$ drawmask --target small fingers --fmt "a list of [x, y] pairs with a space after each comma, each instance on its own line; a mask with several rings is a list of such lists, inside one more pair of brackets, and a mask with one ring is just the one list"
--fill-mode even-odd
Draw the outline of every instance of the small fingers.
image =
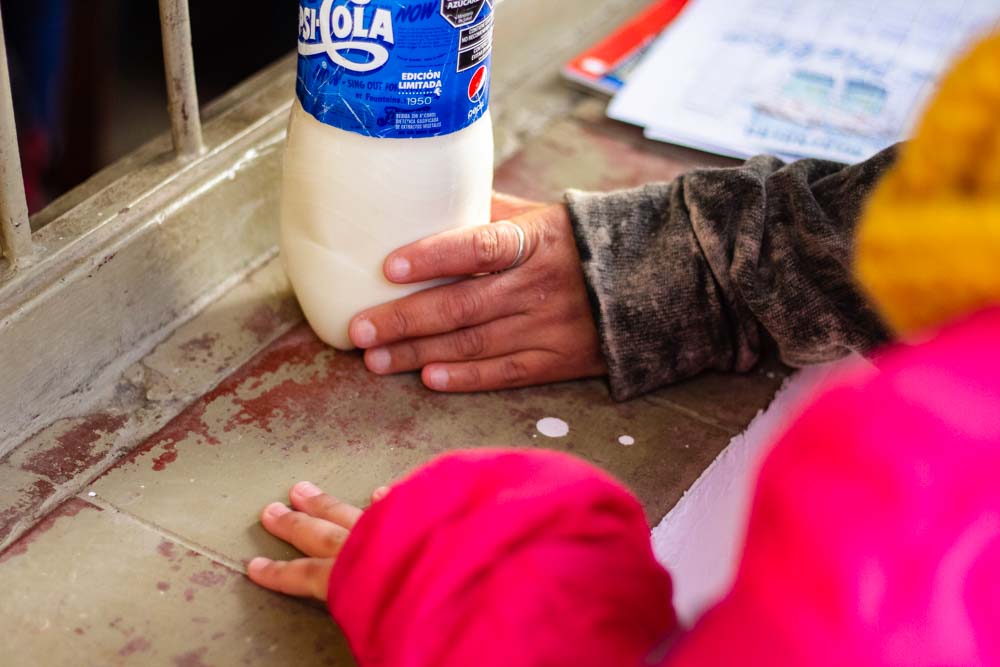
[[293, 511], [281, 503], [273, 503], [264, 509], [261, 515], [261, 522], [271, 534], [291, 544], [304, 553], [312, 557], [325, 558], [335, 557], [340, 551], [349, 534], [348, 529], [329, 521], [311, 516], [303, 512]]
[[[384, 274], [390, 281], [398, 283], [415, 283], [445, 277], [456, 277], [500, 271], [509, 268], [518, 260], [524, 260], [531, 256], [537, 246], [537, 236], [534, 226], [521, 219], [517, 224], [504, 220], [487, 225], [482, 225], [449, 231], [422, 240], [393, 252], [386, 260], [384, 266]], [[521, 238], [522, 232], [524, 236], [523, 244]]]
[[342, 501], [326, 493], [310, 482], [304, 481], [293, 486], [289, 495], [293, 507], [314, 517], [328, 521], [347, 529], [351, 529], [363, 513], [361, 509]]
[[383, 486], [378, 488], [373, 491], [371, 497], [371, 501], [373, 504], [380, 501], [386, 497], [390, 492], [391, 488], [387, 486]]
[[570, 379], [559, 374], [558, 361], [554, 353], [542, 351], [526, 351], [502, 357], [477, 361], [457, 363], [437, 363], [426, 366], [422, 372], [422, 380], [427, 387], [436, 391], [454, 393], [488, 391], [527, 386], [557, 379]]
[[285, 594], [302, 597], [313, 597], [322, 601], [326, 601], [328, 584], [333, 565], [333, 559], [306, 558], [289, 561], [274, 561], [264, 558], [255, 558], [248, 563], [247, 572], [250, 579], [262, 587]]

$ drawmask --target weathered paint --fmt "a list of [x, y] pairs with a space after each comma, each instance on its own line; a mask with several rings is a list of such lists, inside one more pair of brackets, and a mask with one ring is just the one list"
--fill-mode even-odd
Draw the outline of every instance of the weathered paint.
[[87, 510], [102, 511], [98, 507], [77, 499], [70, 499], [44, 518], [27, 533], [0, 554], [0, 566], [13, 558], [27, 554], [32, 543], [50, 530], [62, 519], [74, 517], [81, 512]]
[[[494, 446], [540, 447], [535, 424], [546, 416], [559, 415], [572, 425], [569, 435], [543, 444], [575, 453], [613, 472], [636, 490], [654, 520], [667, 510], [720, 449], [730, 435], [725, 429], [669, 404], [614, 403], [602, 381], [589, 381], [486, 394], [442, 395], [424, 388], [416, 374], [380, 378], [366, 371], [360, 353], [339, 353], [322, 344], [303, 323], [273, 343], [187, 409], [92, 485], [100, 498], [172, 534], [178, 534], [235, 563], [259, 554], [286, 558], [294, 551], [263, 534], [256, 515], [266, 503], [281, 499], [294, 481], [310, 478], [350, 502], [364, 505], [371, 491], [442, 452], [459, 448]], [[616, 444], [623, 431], [635, 435], [638, 445], [625, 449]], [[193, 598], [199, 587], [189, 586]]]
[[54, 447], [38, 450], [31, 454], [21, 466], [23, 470], [45, 476], [54, 483], [61, 484], [71, 481], [81, 473], [99, 464], [108, 454], [115, 434], [124, 427], [128, 420], [127, 416], [100, 413], [77, 420], [66, 420], [68, 429], [56, 437]]
[[57, 488], [49, 481], [16, 469], [8, 468], [0, 471], [0, 548], [9, 542], [15, 530], [25, 531], [39, 519], [41, 509], [52, 504]]
[[273, 339], [275, 334], [284, 326], [288, 318], [285, 314], [268, 304], [262, 304], [242, 321], [242, 326], [256, 337], [258, 342], [262, 344], [266, 343]]
[[[62, 419], [37, 433], [0, 462], [0, 549], [29, 527], [45, 512], [82, 489], [86, 483], [167, 423], [170, 417], [209, 389], [276, 337], [302, 319], [279, 262], [274, 261], [245, 279], [198, 316], [181, 327], [139, 363], [129, 368], [110, 390], [99, 411], [83, 417]], [[259, 324], [250, 328], [247, 321]], [[169, 453], [163, 463], [169, 463]]]

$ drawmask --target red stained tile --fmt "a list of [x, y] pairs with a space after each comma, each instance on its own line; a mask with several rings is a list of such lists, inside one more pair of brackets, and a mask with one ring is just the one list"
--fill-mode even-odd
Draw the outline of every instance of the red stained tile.
[[28, 486], [22, 489], [18, 495], [16, 503], [10, 506], [0, 509], [0, 540], [4, 539], [18, 522], [31, 516], [37, 509], [41, 505], [55, 493], [55, 486], [47, 480], [37, 479]]
[[208, 667], [202, 659], [207, 652], [207, 647], [202, 647], [174, 657], [173, 662], [176, 667]]
[[151, 647], [151, 643], [144, 637], [136, 637], [128, 642], [128, 643], [119, 650], [118, 655], [121, 657], [127, 657], [139, 653], [147, 651]]
[[206, 570], [197, 573], [191, 576], [190, 581], [200, 586], [207, 587], [212, 587], [222, 585], [228, 580], [228, 576], [220, 572], [215, 572]]
[[215, 346], [219, 339], [218, 334], [208, 333], [190, 340], [184, 343], [179, 346], [185, 357], [189, 361], [195, 361], [201, 358], [211, 358], [214, 354]]
[[56, 439], [56, 443], [52, 447], [35, 452], [20, 466], [23, 470], [44, 476], [58, 484], [66, 483], [82, 472], [100, 463], [109, 452], [114, 434], [123, 428], [128, 420], [127, 416], [101, 413], [85, 417]]
[[[359, 366], [361, 362], [353, 355], [333, 354], [325, 367], [303, 377], [285, 381], [252, 399], [241, 399], [236, 395], [240, 388], [252, 390], [262, 385], [262, 378], [287, 366], [309, 366], [315, 363], [317, 356], [330, 350], [306, 325], [302, 324], [278, 340], [188, 408], [117, 465], [133, 464], [143, 455], [154, 450], [158, 453], [152, 460], [152, 469], [159, 472], [167, 469], [178, 458], [177, 443], [193, 437], [206, 445], [220, 445], [222, 434], [242, 425], [250, 425], [269, 432], [272, 419], [293, 414], [309, 420], [321, 414], [327, 405], [330, 388], [334, 384], [330, 378], [350, 372], [347, 366]], [[204, 422], [206, 408], [220, 397], [230, 397], [241, 410], [223, 427], [222, 433], [213, 433]], [[363, 381], [379, 391], [366, 372]]]
[[31, 545], [34, 541], [47, 532], [62, 519], [73, 517], [85, 510], [103, 511], [99, 508], [76, 498], [71, 498], [49, 514], [24, 535], [2, 553], [0, 553], [0, 565], [14, 558], [28, 553]]
[[263, 343], [270, 339], [286, 321], [279, 312], [267, 305], [261, 305], [248, 317], [242, 323], [242, 327], [257, 337], [258, 342]]

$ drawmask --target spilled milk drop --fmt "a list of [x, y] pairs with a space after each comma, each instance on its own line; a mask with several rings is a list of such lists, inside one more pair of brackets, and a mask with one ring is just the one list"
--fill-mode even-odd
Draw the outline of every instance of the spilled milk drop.
[[565, 437], [569, 432], [569, 426], [566, 421], [556, 418], [548, 417], [542, 419], [537, 422], [536, 427], [539, 432], [546, 437], [555, 438]]
[[618, 438], [619, 443], [624, 446], [631, 446], [635, 444], [635, 439], [628, 435], [623, 435]]

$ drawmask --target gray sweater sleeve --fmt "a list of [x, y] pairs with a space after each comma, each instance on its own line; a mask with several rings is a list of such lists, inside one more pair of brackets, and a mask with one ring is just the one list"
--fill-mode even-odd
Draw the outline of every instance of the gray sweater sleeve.
[[633, 190], [602, 194], [569, 191], [567, 200], [615, 399], [623, 400], [707, 370], [746, 371], [754, 365], [768, 340], [774, 340], [784, 362], [797, 366], [832, 360], [854, 351], [865, 352], [888, 340], [888, 331], [860, 293], [852, 275], [853, 234], [866, 197], [895, 158], [896, 148], [891, 148], [863, 163], [849, 167], [828, 161], [804, 160], [788, 164], [769, 156], [754, 157], [741, 167], [693, 171], [669, 183], [647, 185]]

